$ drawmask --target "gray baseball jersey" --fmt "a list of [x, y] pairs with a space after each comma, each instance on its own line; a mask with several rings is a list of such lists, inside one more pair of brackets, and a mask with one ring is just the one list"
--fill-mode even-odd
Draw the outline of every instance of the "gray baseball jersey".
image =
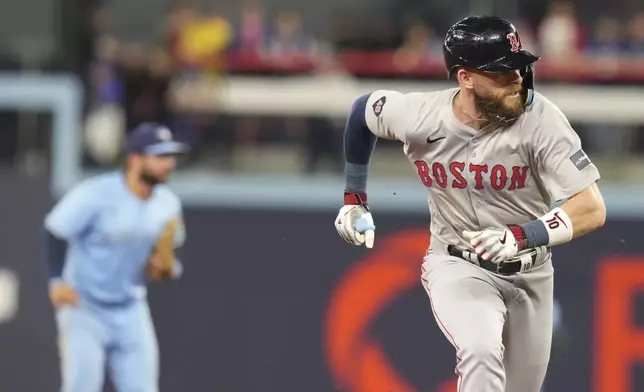
[[552, 208], [552, 202], [569, 198], [600, 179], [598, 170], [583, 150], [580, 140], [561, 111], [541, 94], [535, 93], [534, 101], [517, 121], [507, 126], [492, 125], [477, 131], [456, 121], [452, 104], [458, 88], [434, 92], [402, 94], [394, 91], [377, 91], [370, 95], [366, 109], [366, 123], [373, 133], [382, 138], [400, 140], [421, 181], [427, 187], [431, 220], [431, 246], [422, 265], [422, 283], [429, 297], [437, 324], [456, 351], [459, 392], [540, 392], [549, 361], [553, 316], [553, 270], [550, 253], [545, 250], [528, 272], [505, 276], [490, 272], [473, 264], [449, 255], [447, 245], [472, 248], [462, 236], [464, 230], [474, 231], [511, 224], [521, 224], [539, 218]]
[[432, 237], [454, 245], [470, 247], [461, 234], [463, 230], [482, 230], [488, 227], [524, 223], [538, 218], [551, 209], [552, 202], [570, 197], [589, 186], [600, 178], [599, 172], [582, 149], [580, 140], [561, 111], [550, 101], [536, 91], [533, 103], [519, 120], [507, 127], [491, 126], [478, 132], [456, 121], [453, 114], [452, 101], [459, 88], [434, 92], [405, 94], [383, 90], [372, 93], [366, 108], [366, 122], [371, 131], [379, 137], [400, 140], [404, 145], [404, 150], [428, 192]]

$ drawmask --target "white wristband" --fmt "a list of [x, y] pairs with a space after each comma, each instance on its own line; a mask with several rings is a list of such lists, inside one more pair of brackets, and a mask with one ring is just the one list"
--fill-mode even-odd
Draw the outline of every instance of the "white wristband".
[[549, 236], [548, 245], [556, 245], [568, 242], [573, 238], [573, 231], [572, 222], [570, 218], [563, 209], [557, 207], [538, 219], [544, 223]]

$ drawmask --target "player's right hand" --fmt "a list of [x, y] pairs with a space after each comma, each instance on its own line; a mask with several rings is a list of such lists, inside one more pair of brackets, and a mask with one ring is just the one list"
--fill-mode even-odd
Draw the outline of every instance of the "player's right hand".
[[78, 297], [75, 291], [69, 286], [63, 282], [55, 284], [50, 288], [49, 296], [52, 303], [55, 308], [58, 308], [62, 306], [77, 306], [78, 302]]
[[375, 239], [375, 227], [373, 219], [366, 202], [366, 194], [361, 194], [345, 192], [345, 204], [340, 210], [335, 221], [335, 226], [338, 233], [346, 242], [359, 246], [364, 245], [368, 248], [373, 248]]

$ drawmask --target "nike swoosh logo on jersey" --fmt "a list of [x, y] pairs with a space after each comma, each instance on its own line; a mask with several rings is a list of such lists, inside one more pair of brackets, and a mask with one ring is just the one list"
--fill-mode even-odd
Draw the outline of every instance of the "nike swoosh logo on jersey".
[[505, 231], [504, 236], [503, 238], [499, 240], [502, 245], [504, 245], [506, 241], [507, 233], [507, 231]]
[[445, 137], [440, 137], [435, 139], [431, 139], [431, 137], [427, 137], [427, 143], [432, 144], [430, 143], [434, 143], [443, 139], [445, 139]]

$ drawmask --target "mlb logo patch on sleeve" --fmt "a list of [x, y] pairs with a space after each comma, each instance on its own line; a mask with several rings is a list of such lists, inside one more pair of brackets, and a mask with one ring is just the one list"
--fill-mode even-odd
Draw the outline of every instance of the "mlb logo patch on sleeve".
[[380, 98], [372, 105], [373, 111], [377, 118], [382, 112], [382, 110], [386, 102], [386, 98], [387, 97], [383, 96]]
[[571, 156], [570, 155], [570, 159], [577, 169], [580, 171], [587, 167], [591, 162], [589, 158], [585, 152], [581, 149], [580, 149]]

